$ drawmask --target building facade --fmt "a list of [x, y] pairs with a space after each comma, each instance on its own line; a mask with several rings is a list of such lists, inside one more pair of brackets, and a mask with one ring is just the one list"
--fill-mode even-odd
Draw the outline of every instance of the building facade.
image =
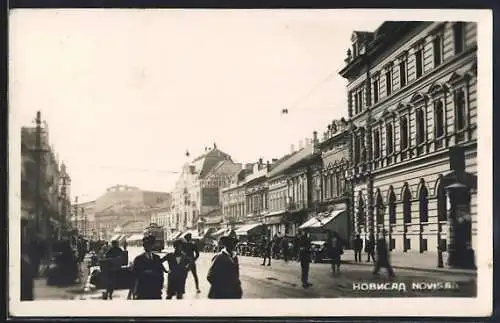
[[[476, 69], [477, 63], [476, 24], [468, 22], [385, 22], [374, 32], [354, 32], [346, 63], [340, 74], [348, 80], [348, 112], [352, 123], [351, 132], [351, 157], [350, 178], [353, 188], [353, 204], [354, 232], [366, 237], [370, 235], [386, 235], [390, 243], [390, 249], [405, 252], [439, 252], [454, 249], [458, 244], [474, 248], [476, 244], [476, 185], [477, 126]], [[470, 215], [459, 225], [449, 211], [455, 209], [461, 201], [452, 197], [449, 204], [446, 199], [454, 181], [466, 188], [466, 205], [461, 205], [461, 212]]]
[[48, 125], [41, 122], [41, 113], [37, 112], [37, 127], [22, 127], [21, 132], [21, 216], [22, 237], [27, 240], [36, 237], [48, 243], [60, 239], [70, 232], [69, 220], [70, 216], [70, 193], [71, 181], [66, 166], [59, 162], [54, 149], [50, 144]]
[[169, 229], [170, 233], [183, 232], [189, 229], [197, 229], [198, 221], [206, 215], [213, 214], [212, 211], [220, 208], [220, 189], [229, 182], [232, 176], [241, 169], [241, 164], [234, 163], [229, 155], [218, 149], [214, 143], [214, 148], [205, 148], [205, 153], [190, 162], [185, 164], [173, 192], [173, 210], [171, 216], [171, 221], [172, 225]]
[[253, 171], [253, 164], [246, 164], [244, 169], [242, 169], [231, 178], [230, 183], [223, 188], [221, 190], [222, 225], [228, 227], [233, 227], [244, 223], [246, 212], [246, 192], [245, 188], [246, 176]]
[[80, 235], [87, 238], [98, 239], [99, 237], [99, 228], [96, 221], [95, 217], [95, 213], [96, 201], [94, 200], [76, 204], [73, 205], [72, 227], [77, 230]]
[[282, 158], [268, 174], [269, 198], [270, 211], [266, 215], [264, 221], [272, 236], [277, 235], [295, 235], [299, 226], [306, 220], [312, 210], [311, 198], [312, 186], [312, 178], [313, 168], [319, 166], [320, 159], [317, 150], [317, 136], [315, 132], [313, 140], [306, 140], [306, 146]]

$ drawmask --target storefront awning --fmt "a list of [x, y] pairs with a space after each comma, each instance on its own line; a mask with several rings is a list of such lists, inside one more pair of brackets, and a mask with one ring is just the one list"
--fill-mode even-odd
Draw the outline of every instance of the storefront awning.
[[318, 214], [317, 216], [313, 217], [300, 226], [299, 229], [317, 228], [321, 228], [328, 224], [336, 218], [341, 214], [345, 212], [344, 208], [343, 210], [336, 210], [331, 212], [327, 215], [326, 216], [322, 216]]
[[122, 236], [119, 234], [117, 234], [113, 236], [110, 238], [110, 241], [119, 240], [119, 238]]
[[129, 242], [136, 241], [139, 241], [143, 239], [144, 235], [142, 234], [134, 234], [127, 238], [128, 243]]
[[201, 237], [199, 235], [197, 230], [189, 230], [185, 232], [182, 235], [182, 237], [184, 237], [189, 233], [191, 234], [191, 238], [195, 240], [199, 240]]
[[255, 234], [260, 232], [263, 226], [263, 224], [261, 223], [253, 223], [255, 224], [250, 224], [244, 225], [238, 228], [237, 228], [235, 232], [237, 236], [243, 236]]
[[216, 237], [223, 235], [225, 232], [231, 230], [227, 228], [222, 228], [220, 229], [210, 235]]

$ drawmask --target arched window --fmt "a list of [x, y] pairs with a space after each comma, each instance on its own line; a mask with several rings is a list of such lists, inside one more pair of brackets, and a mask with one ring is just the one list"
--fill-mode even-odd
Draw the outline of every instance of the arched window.
[[406, 224], [411, 223], [411, 193], [408, 187], [409, 186], [405, 186], [403, 194], [403, 211], [404, 223]]
[[358, 214], [357, 219], [358, 225], [365, 225], [365, 205], [362, 194], [360, 192], [359, 196], [358, 205]]
[[383, 200], [379, 189], [378, 191], [376, 201], [376, 218], [377, 224], [384, 224], [384, 209]]
[[443, 186], [441, 182], [440, 181], [436, 189], [437, 205], [438, 220], [441, 221], [445, 221], [447, 220], [446, 199], [445, 191]]
[[394, 191], [391, 189], [388, 200], [388, 207], [389, 223], [392, 224], [396, 224], [396, 197]]
[[424, 223], [428, 222], [428, 191], [424, 183], [420, 189], [419, 196], [419, 209], [420, 223]]

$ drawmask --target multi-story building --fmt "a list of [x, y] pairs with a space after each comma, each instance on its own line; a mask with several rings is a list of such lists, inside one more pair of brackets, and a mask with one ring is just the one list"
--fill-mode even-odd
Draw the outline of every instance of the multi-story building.
[[245, 189], [245, 218], [244, 222], [249, 223], [254, 223], [261, 222], [268, 211], [268, 194], [267, 175], [271, 168], [270, 162], [264, 163], [261, 158], [257, 163], [253, 164], [253, 168], [251, 173], [247, 174], [244, 185]]
[[[340, 74], [347, 79], [348, 111], [352, 124], [352, 166], [350, 173], [353, 187], [355, 231], [365, 236], [387, 234], [391, 249], [407, 252], [449, 251], [460, 250], [469, 252], [476, 244], [476, 179], [477, 131], [476, 68], [477, 64], [476, 23], [468, 22], [386, 22], [373, 32], [354, 32], [346, 63]], [[447, 190], [450, 191], [448, 204], [451, 212], [447, 212]], [[457, 198], [456, 194], [464, 194], [465, 198]]]
[[231, 178], [230, 183], [221, 189], [221, 198], [222, 218], [223, 226], [230, 227], [235, 227], [236, 225], [240, 225], [244, 223], [246, 212], [246, 192], [245, 190], [246, 176], [253, 172], [254, 164], [246, 164], [245, 167], [238, 172]]
[[305, 221], [311, 208], [311, 195], [310, 197], [312, 179], [311, 176], [312, 165], [319, 165], [320, 159], [316, 151], [317, 139], [315, 133], [315, 137], [312, 141], [306, 140], [305, 147], [299, 147], [300, 149], [282, 158], [272, 170], [268, 174], [267, 178], [269, 189], [269, 213], [266, 214], [264, 221], [269, 230], [271, 235], [283, 235], [281, 234], [294, 235], [297, 233], [297, 228]]
[[204, 154], [196, 158], [191, 162], [185, 164], [173, 192], [173, 209], [171, 222], [173, 225], [169, 228], [172, 233], [177, 232], [183, 232], [189, 229], [197, 229], [197, 225], [200, 218], [208, 214], [212, 214], [212, 211], [220, 208], [220, 190], [241, 167], [241, 164], [234, 163], [229, 155], [218, 149], [214, 143], [214, 148], [206, 148]]
[[350, 187], [349, 183], [346, 179], [346, 175], [349, 169], [350, 151], [349, 147], [350, 141], [349, 123], [344, 118], [332, 121], [324, 132], [322, 141], [318, 143], [318, 149], [321, 155], [321, 167], [314, 169], [312, 177], [312, 186], [311, 199], [317, 214], [323, 214], [328, 218], [335, 213], [335, 218], [331, 217], [331, 221], [335, 221], [339, 223], [328, 224], [347, 242], [350, 242], [353, 227], [351, 219], [349, 215], [351, 210]]
[[48, 127], [46, 123], [42, 124], [40, 111], [37, 115], [37, 127], [22, 127], [21, 132], [21, 211], [22, 215], [21, 220], [23, 237], [25, 238], [37, 236], [47, 242], [61, 239], [68, 229], [67, 224], [69, 216], [70, 185], [71, 181], [64, 164], [60, 165], [53, 148], [50, 144]]
[[74, 204], [73, 209], [72, 225], [78, 232], [83, 237], [96, 239], [99, 237], [98, 231], [99, 232], [97, 224], [95, 217], [95, 213], [96, 202], [95, 200]]

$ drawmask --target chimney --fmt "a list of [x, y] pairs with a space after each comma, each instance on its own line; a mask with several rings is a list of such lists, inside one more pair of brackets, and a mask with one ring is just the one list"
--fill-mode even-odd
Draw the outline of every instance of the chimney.
[[266, 166], [269, 171], [269, 167], [270, 169], [271, 164], [268, 159], [266, 162]]
[[292, 144], [290, 147], [290, 152], [292, 155], [295, 151], [295, 146]]
[[260, 157], [258, 162], [260, 166], [261, 165], [263, 164], [263, 159], [261, 158]]

